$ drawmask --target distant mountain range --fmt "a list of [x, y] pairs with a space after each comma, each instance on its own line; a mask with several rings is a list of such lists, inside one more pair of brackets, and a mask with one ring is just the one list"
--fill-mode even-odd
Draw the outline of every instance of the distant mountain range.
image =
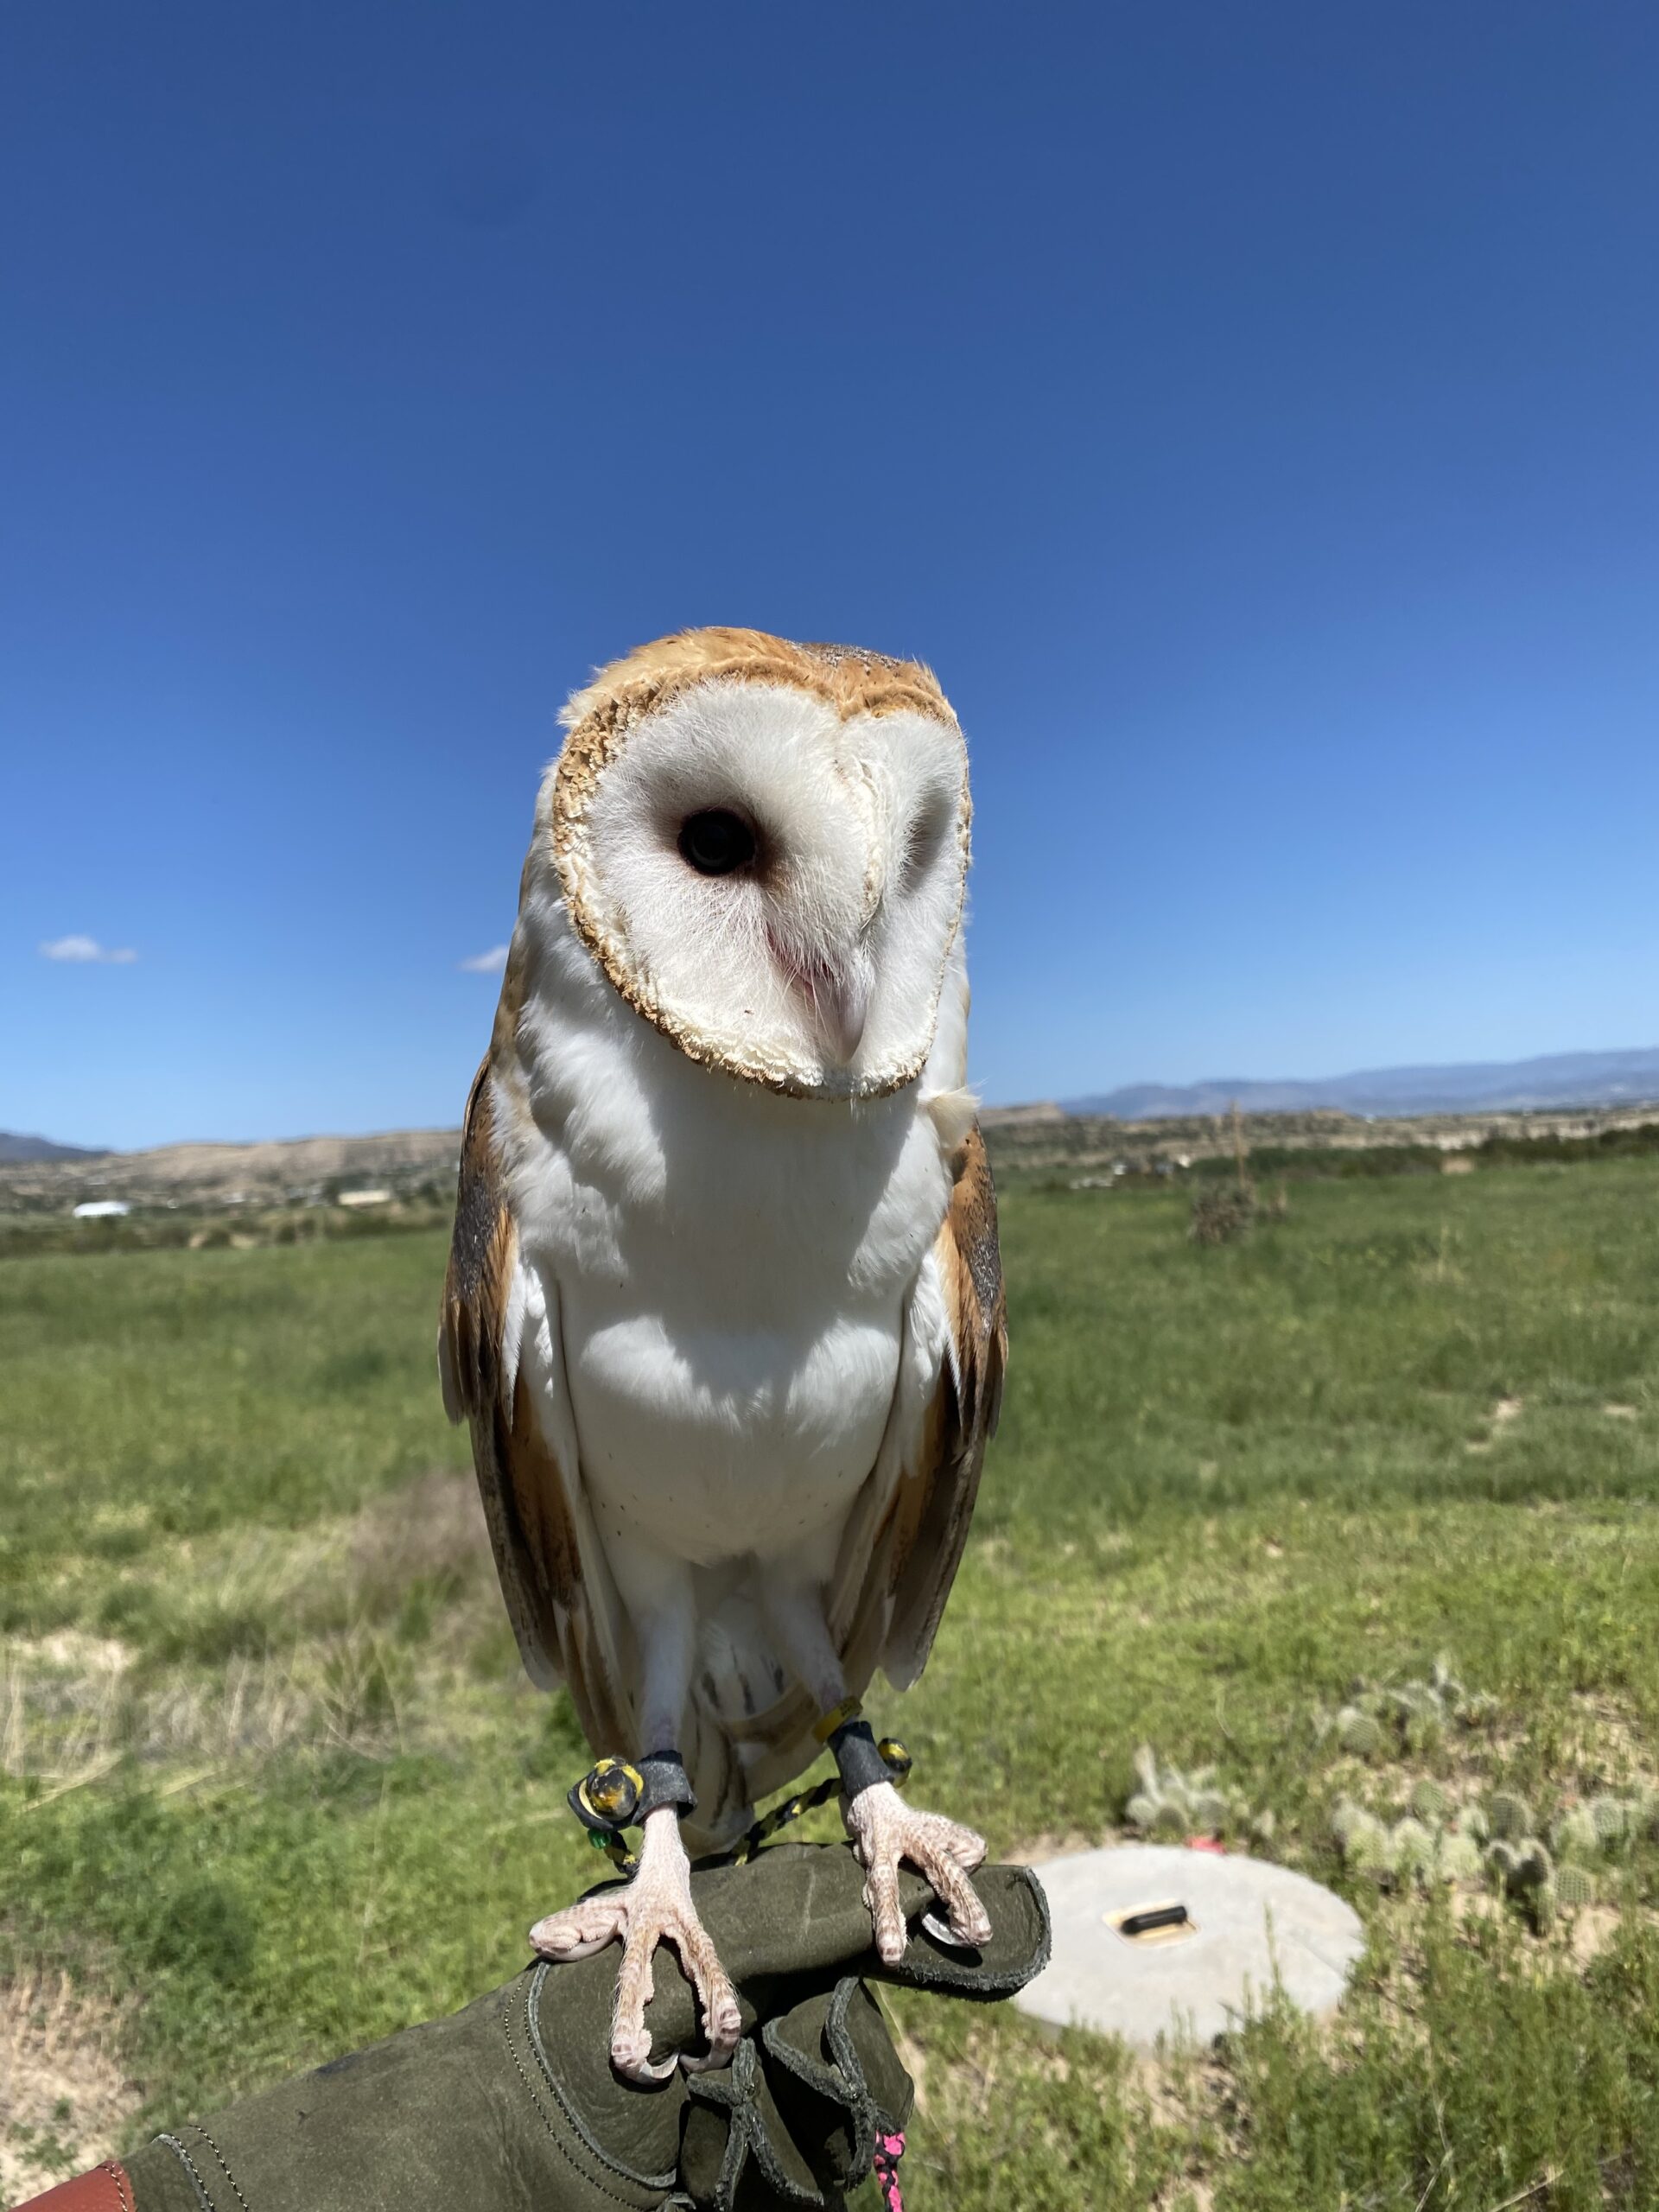
[[0, 1132], [0, 1164], [31, 1163], [92, 1159], [107, 1156], [99, 1150], [59, 1144], [38, 1136]]
[[[985, 1118], [994, 1123], [1046, 1119], [1065, 1114], [1132, 1121], [1222, 1116], [1235, 1100], [1246, 1113], [1301, 1113], [1327, 1109], [1363, 1116], [1402, 1116], [1589, 1108], [1604, 1109], [1659, 1102], [1659, 1046], [1613, 1052], [1555, 1054], [1522, 1061], [1386, 1068], [1311, 1080], [1215, 1079], [1187, 1085], [1140, 1084], [1052, 1104], [988, 1109]], [[398, 1164], [410, 1146], [452, 1153], [458, 1132], [416, 1132], [376, 1137], [248, 1147], [187, 1146], [129, 1159], [223, 1154], [240, 1175], [253, 1173], [253, 1155], [306, 1153], [308, 1170], [334, 1173], [357, 1166], [356, 1152], [396, 1154]], [[89, 1161], [117, 1157], [104, 1150], [59, 1144], [41, 1136], [0, 1133], [0, 1165]], [[320, 1144], [333, 1149], [321, 1166], [309, 1159]]]
[[1136, 1120], [1224, 1114], [1235, 1099], [1244, 1112], [1266, 1113], [1335, 1109], [1355, 1115], [1400, 1116], [1586, 1107], [1605, 1108], [1659, 1100], [1659, 1047], [1622, 1051], [1552, 1055], [1518, 1062], [1389, 1068], [1311, 1080], [1213, 1080], [1185, 1086], [1142, 1084], [1063, 1103], [1066, 1113]]

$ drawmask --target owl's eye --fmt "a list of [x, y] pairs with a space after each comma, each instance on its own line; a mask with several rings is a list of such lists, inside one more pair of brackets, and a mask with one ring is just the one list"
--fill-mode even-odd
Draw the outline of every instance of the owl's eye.
[[693, 813], [682, 823], [677, 842], [679, 853], [690, 867], [705, 876], [728, 875], [753, 861], [757, 849], [754, 831], [742, 817], [729, 810], [719, 809]]

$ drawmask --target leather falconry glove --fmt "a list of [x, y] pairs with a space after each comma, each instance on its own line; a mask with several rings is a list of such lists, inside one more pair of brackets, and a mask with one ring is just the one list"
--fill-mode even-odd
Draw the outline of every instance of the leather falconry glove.
[[[482, 2212], [653, 2212], [661, 2206], [728, 2212], [840, 2206], [909, 2119], [912, 2092], [868, 1984], [883, 1981], [985, 2001], [1013, 1993], [1046, 1963], [1050, 1932], [1040, 1887], [1027, 1868], [982, 1866], [973, 1878], [992, 1923], [989, 1945], [975, 1953], [941, 1940], [924, 1923], [936, 1900], [919, 1876], [900, 1877], [910, 1942], [896, 1967], [883, 1967], [874, 1951], [861, 1871], [847, 1846], [774, 1845], [745, 1864], [714, 1863], [693, 1872], [693, 1896], [738, 1991], [744, 2031], [731, 2066], [642, 2086], [618, 2077], [608, 2061], [615, 1960], [609, 1948], [581, 1961], [537, 1964], [449, 2018], [416, 2026], [195, 2123], [167, 2131], [126, 2161], [77, 2178], [19, 2212], [391, 2212], [427, 2206]], [[697, 2032], [693, 1993], [668, 1950], [657, 1956], [650, 2018], [657, 2056], [685, 2046]]]

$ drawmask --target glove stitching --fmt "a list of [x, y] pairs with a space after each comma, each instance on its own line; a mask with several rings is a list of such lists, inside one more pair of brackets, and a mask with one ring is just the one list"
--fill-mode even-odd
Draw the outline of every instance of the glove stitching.
[[644, 2173], [614, 2158], [595, 2139], [554, 2073], [539, 2031], [539, 1995], [552, 1966], [544, 1961], [534, 1970], [524, 2005], [530, 2044], [542, 2074], [565, 2117], [589, 2149], [608, 2167], [628, 2180], [647, 2189], [671, 2189], [677, 2177], [677, 2169], [660, 2173]]
[[132, 2200], [127, 2178], [124, 2169], [113, 2160], [105, 2160], [79, 2179], [91, 2179], [94, 2174], [107, 2177], [113, 2187], [119, 2212], [133, 2212]]
[[854, 2125], [852, 2170], [860, 2179], [873, 2168], [875, 2143], [875, 2105], [860, 2055], [852, 2036], [848, 2016], [859, 1984], [855, 1977], [846, 1977], [838, 1984], [826, 2017], [825, 2030], [834, 2064], [848, 2082], [852, 2094], [849, 2108]]
[[105, 2162], [101, 2170], [109, 2175], [115, 2187], [120, 2212], [134, 2212], [133, 2201], [128, 2179], [124, 2168], [112, 2160]]
[[244, 2212], [251, 2212], [247, 2201], [213, 2139], [200, 2123], [193, 2123], [193, 2132], [207, 2142]]
[[627, 2212], [640, 2212], [631, 2200], [618, 2194], [584, 2168], [555, 2128], [535, 2091], [534, 2083], [518, 2052], [508, 2018], [513, 1984], [503, 1991], [499, 2020], [510, 2056], [544, 2130], [558, 2152], [579, 2178], [594, 2187], [612, 2202], [625, 2207]]
[[206, 2187], [200, 2171], [182, 2143], [173, 2134], [162, 2133], [155, 2139], [172, 2151], [184, 2167], [204, 2212], [219, 2212]]

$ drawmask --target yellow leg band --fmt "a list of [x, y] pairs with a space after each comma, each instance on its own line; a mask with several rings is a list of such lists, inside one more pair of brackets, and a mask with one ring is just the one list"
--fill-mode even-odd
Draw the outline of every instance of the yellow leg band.
[[819, 1718], [812, 1731], [815, 1740], [823, 1745], [840, 1727], [860, 1716], [863, 1710], [861, 1698], [850, 1695]]

